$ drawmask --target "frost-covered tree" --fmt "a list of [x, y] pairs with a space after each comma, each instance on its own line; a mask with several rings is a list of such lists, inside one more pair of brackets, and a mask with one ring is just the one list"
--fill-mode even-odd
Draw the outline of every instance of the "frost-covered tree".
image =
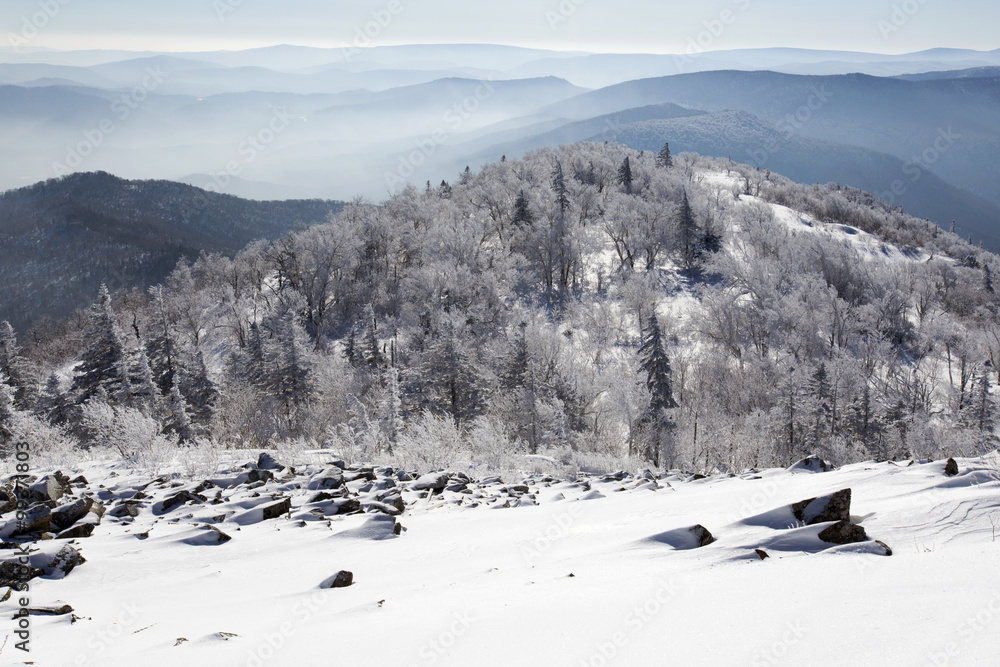
[[15, 332], [9, 322], [4, 321], [0, 323], [0, 374], [6, 377], [6, 382], [14, 391], [13, 398], [14, 406], [20, 410], [28, 410], [36, 399], [37, 389], [30, 365], [21, 355], [21, 349], [18, 345]]
[[676, 427], [670, 412], [679, 406], [674, 397], [672, 372], [669, 358], [666, 351], [659, 321], [654, 313], [649, 317], [638, 352], [640, 359], [639, 369], [645, 376], [645, 383], [650, 395], [649, 405], [641, 420], [643, 425], [647, 429], [648, 437], [643, 455], [658, 466], [661, 461], [661, 454], [665, 453], [671, 463], [673, 458], [672, 445]]
[[631, 166], [630, 157], [626, 156], [618, 169], [618, 184], [624, 188], [625, 193], [631, 195], [633, 187], [633, 174]]
[[92, 398], [101, 388], [109, 396], [116, 396], [126, 384], [125, 365], [125, 355], [121, 336], [112, 309], [110, 294], [106, 286], [102, 285], [97, 303], [91, 307], [88, 326], [83, 335], [83, 347], [73, 380], [72, 389], [78, 395], [78, 402], [82, 403]]
[[662, 146], [656, 158], [656, 165], [662, 168], [669, 168], [673, 166], [673, 160], [668, 142]]

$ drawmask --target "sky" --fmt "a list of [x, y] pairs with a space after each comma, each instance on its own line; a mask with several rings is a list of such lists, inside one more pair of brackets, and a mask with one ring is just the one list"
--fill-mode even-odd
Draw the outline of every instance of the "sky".
[[775, 46], [894, 53], [905, 53], [939, 46], [988, 50], [999, 48], [1000, 2], [989, 0], [714, 0], [699, 2], [672, 0], [67, 0], [4, 0], [0, 7], [0, 46], [38, 47], [70, 50], [90, 48], [169, 51], [230, 50], [283, 44], [341, 48], [365, 40], [375, 46], [420, 43], [490, 43], [574, 51], [646, 53], [683, 53], [696, 44], [702, 51]]

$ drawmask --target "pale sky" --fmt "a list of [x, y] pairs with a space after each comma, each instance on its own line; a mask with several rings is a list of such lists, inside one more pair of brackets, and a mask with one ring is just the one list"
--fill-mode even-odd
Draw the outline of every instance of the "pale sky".
[[485, 43], [600, 52], [683, 53], [695, 40], [713, 50], [778, 46], [894, 53], [903, 53], [937, 47], [951, 47], [990, 50], [1000, 47], [1000, 1], [988, 0], [683, 0], [86, 0], [4, 0], [0, 5], [0, 46], [8, 46], [12, 35], [27, 39], [27, 45], [60, 49], [197, 50], [239, 49], [280, 44], [339, 47], [353, 43], [358, 30], [368, 26], [375, 46], [415, 43]]

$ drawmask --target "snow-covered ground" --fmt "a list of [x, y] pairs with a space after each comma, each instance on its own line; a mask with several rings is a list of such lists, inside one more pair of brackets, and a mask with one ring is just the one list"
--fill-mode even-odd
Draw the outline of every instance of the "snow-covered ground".
[[[180, 478], [158, 482], [115, 466], [93, 464], [72, 472], [88, 478], [72, 490], [77, 497], [90, 493], [102, 500], [107, 511], [92, 536], [74, 541], [87, 560], [62, 579], [37, 578], [31, 581], [30, 606], [68, 603], [74, 614], [30, 617], [31, 654], [15, 650], [14, 621], [1, 625], [0, 664], [61, 665], [568, 665], [1000, 665], [1000, 542], [995, 542], [991, 522], [1000, 524], [1000, 478], [995, 459], [958, 459], [959, 475], [945, 476], [945, 462], [862, 463], [827, 472], [769, 470], [695, 480], [685, 475], [584, 476], [568, 482], [534, 475], [520, 482], [527, 490], [495, 480], [468, 482], [453, 476], [442, 493], [416, 488], [444, 484], [431, 478], [387, 481], [394, 471], [384, 470], [350, 481], [332, 497], [308, 504], [338, 472], [314, 466], [291, 471], [274, 469], [275, 479], [250, 485], [246, 473], [215, 477], [211, 486]], [[867, 531], [868, 541], [836, 547], [816, 537], [829, 523], [803, 527], [789, 507], [792, 503], [851, 488], [851, 519]], [[333, 514], [352, 497], [374, 512], [374, 500], [399, 495], [406, 506], [402, 514]], [[342, 569], [354, 573], [353, 586], [325, 590], [319, 586]], [[110, 516], [139, 490], [145, 494], [134, 518]], [[262, 521], [261, 508], [290, 497], [291, 513]], [[203, 496], [164, 512], [162, 501], [188, 489]], [[698, 549], [689, 527], [706, 527], [717, 540]], [[17, 593], [0, 608], [8, 620], [19, 610]], [[38, 542], [42, 552], [54, 552], [66, 539]], [[232, 537], [220, 543], [210, 525]]]

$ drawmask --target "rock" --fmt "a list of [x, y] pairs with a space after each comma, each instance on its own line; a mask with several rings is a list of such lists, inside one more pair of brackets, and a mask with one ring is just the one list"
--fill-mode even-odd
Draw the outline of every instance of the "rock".
[[206, 501], [205, 497], [201, 495], [192, 493], [189, 491], [182, 491], [164, 500], [160, 505], [160, 512], [169, 512], [179, 506], [189, 503], [202, 503]]
[[886, 556], [893, 556], [893, 551], [889, 546], [883, 542], [879, 540], [875, 540], [875, 544], [884, 549]]
[[90, 537], [95, 529], [95, 525], [90, 523], [81, 523], [66, 530], [56, 535], [56, 539], [74, 539]]
[[949, 458], [946, 463], [944, 471], [945, 475], [950, 476], [955, 476], [959, 474], [959, 470], [957, 462], [953, 458]]
[[69, 486], [69, 479], [65, 477], [62, 473], [58, 472], [51, 475], [47, 475], [43, 477], [29, 487], [30, 494], [35, 500], [42, 501], [58, 501], [65, 493]]
[[[52, 605], [40, 607], [27, 608], [28, 615], [39, 616], [54, 616], [70, 614], [74, 611], [73, 607], [67, 604], [61, 605]], [[13, 618], [17, 619], [18, 615]]]
[[703, 547], [712, 543], [716, 540], [709, 531], [704, 527], [700, 525], [695, 525], [689, 529], [699, 543], [699, 547]]
[[396, 509], [402, 514], [405, 510], [405, 504], [401, 496], [397, 494], [393, 494], [382, 499], [382, 502]]
[[363, 508], [361, 504], [358, 500], [352, 498], [346, 500], [337, 507], [336, 515], [356, 514], [363, 511]]
[[262, 452], [259, 457], [257, 463], [257, 468], [260, 470], [280, 470], [285, 467], [277, 462], [271, 455], [266, 452]]
[[322, 491], [312, 497], [308, 502], [310, 504], [341, 498], [345, 495], [346, 489], [340, 489], [333, 493]]
[[439, 493], [445, 489], [449, 481], [449, 474], [441, 472], [435, 472], [426, 474], [417, 479], [411, 488], [417, 491], [428, 490]]
[[110, 516], [118, 518], [122, 518], [129, 517], [134, 518], [138, 516], [140, 511], [143, 507], [143, 505], [140, 501], [127, 500], [114, 507], [109, 512]]
[[353, 572], [341, 570], [331, 577], [321, 583], [320, 587], [324, 589], [333, 588], [343, 588], [351, 586], [353, 583]]
[[23, 535], [31, 533], [42, 533], [50, 531], [51, 519], [51, 510], [47, 507], [43, 505], [37, 505], [28, 509], [24, 514], [23, 519], [16, 520], [17, 526], [11, 535]]
[[223, 544], [231, 540], [232, 537], [213, 526], [202, 526], [193, 534], [181, 540], [182, 543], [193, 546], [207, 546]]
[[818, 537], [824, 542], [841, 545], [867, 541], [868, 539], [866, 532], [862, 526], [843, 520], [836, 523], [826, 528], [819, 533]]
[[792, 472], [806, 472], [817, 473], [828, 472], [834, 468], [831, 464], [815, 456], [809, 456], [793, 464], [788, 470]]
[[322, 490], [336, 489], [344, 486], [344, 474], [339, 468], [333, 467], [327, 469], [310, 479], [306, 489], [311, 491]]
[[76, 567], [86, 562], [86, 560], [78, 550], [69, 544], [65, 544], [56, 554], [45, 569], [47, 576], [54, 576], [57, 578], [61, 578], [67, 575]]
[[59, 530], [66, 530], [89, 513], [93, 505], [93, 501], [90, 497], [85, 497], [57, 508], [51, 513], [51, 522], [54, 527]]
[[291, 499], [286, 497], [280, 501], [263, 507], [261, 509], [263, 516], [263, 520], [267, 520], [279, 518], [284, 515], [289, 513], [291, 509]]
[[770, 557], [768, 553], [765, 551], [761, 549], [755, 549], [755, 551], [756, 555], [761, 559], [759, 560], [763, 560]]
[[397, 508], [382, 502], [374, 501], [370, 501], [362, 505], [368, 511], [374, 511], [391, 516], [396, 516], [400, 514], [400, 512]]
[[44, 570], [20, 563], [16, 561], [5, 561], [0, 563], [0, 586], [6, 586], [17, 590], [21, 590], [25, 582], [45, 574]]
[[527, 485], [516, 485], [510, 487], [509, 486], [510, 490], [516, 493], [520, 493], [525, 494], [531, 491]]
[[834, 521], [850, 521], [850, 512], [852, 491], [848, 488], [826, 496], [804, 500], [793, 504], [791, 508], [795, 518], [807, 525], [812, 525]]
[[4, 487], [0, 487], [0, 515], [1, 515], [14, 511], [18, 508], [18, 500], [15, 493], [11, 489]]
[[88, 480], [82, 475], [80, 475], [70, 481], [70, 484], [75, 485], [84, 486], [88, 486], [89, 484]]

